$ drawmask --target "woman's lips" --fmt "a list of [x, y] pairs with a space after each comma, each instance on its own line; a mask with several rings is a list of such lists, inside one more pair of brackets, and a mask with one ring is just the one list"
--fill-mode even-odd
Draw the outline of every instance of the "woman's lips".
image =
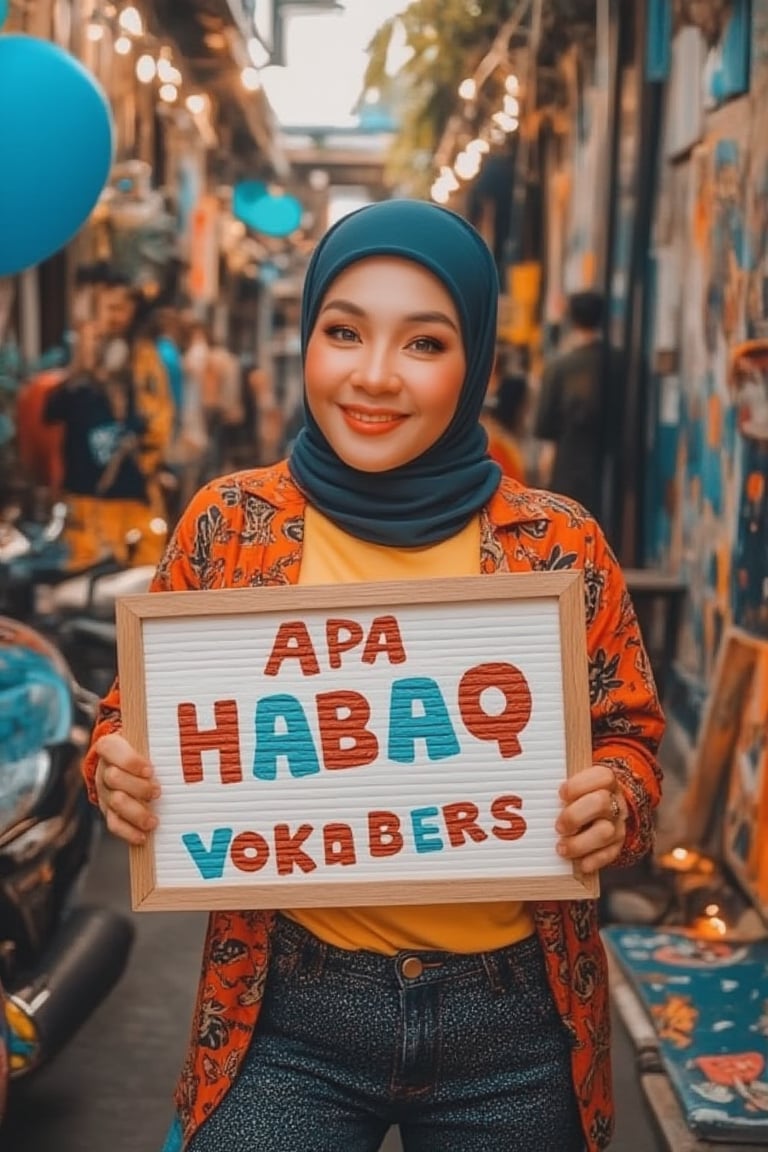
[[342, 407], [341, 412], [348, 426], [358, 433], [369, 436], [382, 435], [391, 431], [402, 423], [407, 418], [405, 414], [384, 410], [376, 410]]

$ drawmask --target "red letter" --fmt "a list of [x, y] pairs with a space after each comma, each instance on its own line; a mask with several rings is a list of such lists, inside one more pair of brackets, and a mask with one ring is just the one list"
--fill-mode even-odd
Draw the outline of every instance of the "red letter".
[[374, 664], [379, 654], [386, 653], [389, 659], [390, 664], [402, 664], [407, 660], [398, 623], [394, 616], [382, 616], [374, 619], [367, 639], [362, 658], [363, 663]]
[[314, 871], [317, 866], [310, 856], [305, 853], [301, 846], [306, 841], [313, 831], [313, 826], [309, 824], [301, 824], [293, 835], [288, 824], [277, 824], [274, 830], [278, 875], [287, 875], [291, 874], [295, 866], [305, 873]]
[[510, 826], [506, 828], [495, 825], [492, 830], [494, 836], [500, 840], [513, 841], [522, 837], [527, 829], [527, 824], [523, 817], [516, 812], [509, 809], [522, 809], [522, 801], [519, 796], [507, 795], [496, 798], [491, 805], [491, 813], [496, 820], [506, 821]]
[[255, 872], [261, 870], [267, 862], [269, 857], [269, 847], [267, 841], [260, 835], [254, 832], [245, 832], [238, 835], [231, 845], [230, 854], [233, 863], [238, 870], [245, 872]]
[[202, 751], [218, 750], [220, 754], [220, 779], [223, 784], [240, 782], [242, 778], [237, 704], [234, 700], [214, 702], [215, 727], [204, 731], [198, 728], [196, 704], [190, 703], [179, 703], [177, 711], [181, 765], [185, 783], [200, 783], [203, 779]]
[[[486, 663], [469, 670], [462, 678], [458, 690], [459, 706], [463, 721], [470, 734], [481, 740], [497, 742], [502, 758], [510, 758], [520, 754], [522, 748], [517, 736], [526, 726], [530, 718], [532, 709], [532, 699], [529, 687], [525, 678], [518, 668], [508, 663]], [[505, 696], [505, 708], [495, 716], [484, 711], [481, 706], [481, 698], [484, 691], [493, 688], [498, 690]]]
[[379, 749], [377, 738], [366, 726], [370, 718], [370, 706], [365, 697], [355, 691], [338, 691], [317, 694], [316, 701], [324, 764], [328, 770], [366, 766], [376, 759]]
[[403, 837], [399, 830], [400, 826], [400, 821], [396, 814], [385, 810], [370, 811], [368, 817], [370, 854], [374, 857], [383, 857], [397, 854], [403, 848]]
[[[342, 665], [342, 654], [357, 646], [362, 640], [364, 635], [362, 626], [355, 621], [342, 619], [329, 619], [326, 623], [326, 637], [330, 669], [339, 669]], [[347, 633], [346, 639], [342, 639], [342, 631]]]
[[270, 656], [263, 674], [269, 676], [277, 675], [284, 659], [298, 659], [304, 676], [318, 675], [320, 670], [316, 654], [306, 624], [301, 621], [281, 623]]
[[476, 842], [481, 842], [487, 839], [487, 834], [477, 823], [479, 812], [478, 806], [470, 802], [446, 804], [442, 810], [450, 843], [454, 847], [461, 847], [467, 837]]
[[324, 826], [323, 833], [325, 856], [325, 863], [329, 865], [338, 864], [347, 865], [356, 864], [356, 856], [353, 832], [349, 825], [342, 823], [332, 823]]

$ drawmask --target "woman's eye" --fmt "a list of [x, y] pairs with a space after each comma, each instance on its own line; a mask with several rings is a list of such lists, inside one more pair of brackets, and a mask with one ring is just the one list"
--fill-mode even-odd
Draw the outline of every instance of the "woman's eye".
[[343, 325], [333, 325], [326, 328], [326, 333], [332, 339], [341, 342], [354, 342], [357, 338], [357, 334], [354, 329]]
[[432, 337], [419, 337], [411, 342], [410, 347], [418, 353], [431, 353], [443, 351], [446, 346], [439, 340]]

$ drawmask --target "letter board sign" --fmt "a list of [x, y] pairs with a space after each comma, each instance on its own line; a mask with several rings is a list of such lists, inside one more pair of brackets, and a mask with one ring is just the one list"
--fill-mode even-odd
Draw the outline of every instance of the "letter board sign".
[[593, 897], [598, 884], [556, 853], [559, 786], [568, 775], [592, 763], [582, 573], [574, 571], [353, 585], [159, 593], [121, 598], [117, 606], [118, 657], [125, 736], [155, 767], [162, 791], [156, 808], [159, 824], [146, 846], [130, 849], [134, 908], [264, 908]]

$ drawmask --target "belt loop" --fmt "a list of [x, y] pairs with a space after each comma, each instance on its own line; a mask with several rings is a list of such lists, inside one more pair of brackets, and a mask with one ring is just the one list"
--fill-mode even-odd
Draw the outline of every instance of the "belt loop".
[[492, 954], [493, 953], [481, 953], [481, 960], [488, 980], [489, 986], [494, 995], [499, 995], [504, 991], [505, 987], [503, 976], [501, 972], [498, 957]]

